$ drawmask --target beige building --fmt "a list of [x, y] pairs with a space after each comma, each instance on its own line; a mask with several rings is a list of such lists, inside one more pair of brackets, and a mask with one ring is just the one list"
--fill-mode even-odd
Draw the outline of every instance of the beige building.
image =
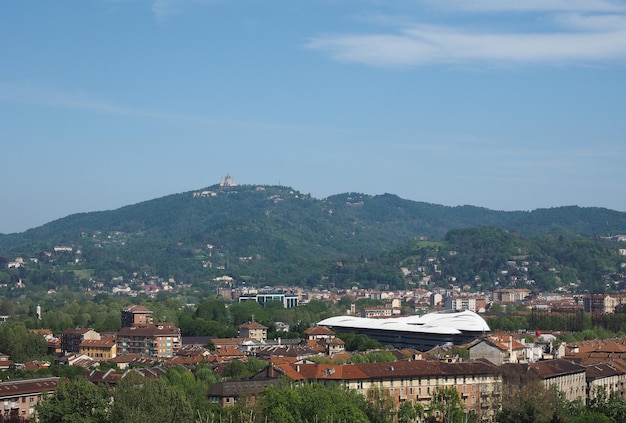
[[621, 398], [625, 398], [626, 378], [626, 365], [622, 360], [606, 363], [597, 363], [586, 366], [587, 401], [595, 398], [598, 389], [602, 389], [609, 395], [614, 392], [618, 392]]
[[571, 361], [563, 359], [551, 359], [528, 364], [506, 364], [501, 367], [504, 380], [504, 393], [506, 398], [519, 391], [520, 386], [523, 386], [538, 380], [547, 390], [553, 387], [562, 392], [568, 401], [573, 401], [579, 399], [585, 402], [587, 394], [586, 383], [586, 368]]
[[107, 361], [117, 356], [117, 346], [115, 336], [103, 336], [98, 340], [85, 340], [80, 343], [79, 348], [79, 353], [87, 355], [97, 361]]
[[239, 326], [238, 337], [243, 338], [256, 339], [254, 340], [262, 341], [267, 340], [267, 327], [258, 323], [253, 321]]
[[318, 341], [324, 339], [329, 340], [335, 338], [335, 332], [328, 328], [323, 326], [315, 326], [304, 331], [304, 333], [307, 337], [307, 340], [313, 340]]
[[367, 397], [369, 390], [381, 389], [393, 399], [396, 407], [406, 401], [421, 403], [427, 410], [437, 389], [446, 388], [455, 388], [459, 394], [461, 401], [467, 409], [475, 412], [479, 418], [489, 420], [501, 407], [502, 378], [497, 367], [483, 362], [448, 363], [439, 361], [415, 360], [403, 360], [390, 363], [370, 363], [337, 365], [331, 364], [296, 364], [279, 366], [287, 377], [324, 383], [341, 383], [347, 387], [355, 390]]
[[36, 421], [36, 407], [38, 402], [55, 391], [59, 378], [57, 377], [52, 377], [48, 378], [13, 380], [5, 382], [0, 382], [0, 413], [5, 416], [13, 414], [32, 421]]
[[594, 313], [611, 314], [615, 312], [616, 307], [626, 305], [626, 295], [591, 294], [583, 298], [584, 311]]
[[364, 308], [360, 310], [360, 316], [364, 318], [391, 317], [393, 313], [393, 309], [388, 307], [372, 307], [370, 308]]
[[494, 301], [498, 302], [513, 303], [518, 301], [522, 301], [530, 294], [530, 290], [523, 288], [519, 289], [499, 289], [493, 292], [493, 297]]
[[486, 307], [486, 302], [484, 298], [472, 297], [466, 296], [461, 297], [447, 297], [444, 302], [446, 309], [451, 310], [467, 310], [475, 312], [484, 312]]

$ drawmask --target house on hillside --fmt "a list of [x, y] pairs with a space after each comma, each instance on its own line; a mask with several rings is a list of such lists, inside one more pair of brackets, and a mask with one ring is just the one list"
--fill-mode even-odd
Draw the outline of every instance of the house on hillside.
[[10, 358], [8, 355], [0, 353], [0, 370], [8, 370], [12, 365], [13, 367], [14, 363]]

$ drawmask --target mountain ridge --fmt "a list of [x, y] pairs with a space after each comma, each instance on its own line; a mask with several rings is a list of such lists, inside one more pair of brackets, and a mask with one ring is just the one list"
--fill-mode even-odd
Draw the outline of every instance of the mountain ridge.
[[[54, 266], [111, 281], [121, 275], [128, 278], [141, 274], [201, 283], [226, 273], [257, 284], [274, 284], [278, 281], [314, 285], [322, 281], [331, 267], [341, 274], [341, 267], [360, 270], [362, 278], [375, 278], [371, 272], [386, 272], [385, 279], [392, 280], [398, 277], [374, 264], [382, 255], [419, 240], [444, 241], [449, 231], [467, 228], [492, 227], [526, 237], [549, 233], [554, 239], [599, 238], [626, 232], [626, 213], [599, 208], [563, 207], [530, 211], [495, 211], [475, 206], [446, 206], [403, 199], [394, 194], [371, 195], [358, 193], [341, 193], [320, 200], [286, 186], [246, 185], [227, 187], [215, 185], [199, 190], [173, 194], [125, 206], [114, 210], [73, 214], [18, 234], [0, 235], [0, 258], [7, 263], [15, 257], [36, 257], [41, 269]], [[58, 246], [71, 247], [72, 253], [55, 252]]]
[[[74, 213], [22, 232], [7, 234], [0, 234], [0, 248], [6, 248], [7, 239], [30, 241], [40, 240], [48, 236], [79, 228], [83, 230], [101, 230], [103, 224], [108, 225], [110, 230], [118, 230], [132, 232], [157, 224], [162, 225], [165, 216], [175, 223], [178, 217], [167, 209], [167, 205], [179, 207], [188, 206], [192, 200], [206, 200], [206, 198], [194, 198], [194, 194], [206, 191], [214, 193], [234, 193], [271, 190], [282, 190], [321, 204], [331, 205], [337, 209], [345, 211], [362, 208], [366, 211], [362, 213], [347, 212], [351, 215], [361, 215], [382, 218], [387, 221], [402, 219], [407, 220], [419, 218], [431, 220], [425, 226], [425, 236], [441, 239], [451, 224], [444, 221], [454, 214], [460, 222], [456, 225], [466, 226], [491, 225], [509, 230], [517, 230], [523, 233], [536, 233], [538, 229], [527, 229], [528, 225], [541, 226], [540, 232], [562, 227], [566, 231], [588, 236], [594, 235], [626, 232], [626, 213], [601, 207], [582, 207], [574, 205], [535, 209], [528, 211], [513, 211], [495, 210], [480, 206], [468, 205], [447, 206], [434, 203], [404, 199], [395, 194], [387, 193], [374, 195], [351, 192], [335, 194], [322, 199], [316, 199], [307, 194], [303, 194], [290, 187], [266, 185], [244, 185], [232, 187], [224, 187], [213, 185], [202, 189], [167, 195], [109, 210]], [[396, 212], [394, 218], [385, 217], [385, 211], [380, 208], [380, 203], [385, 203], [386, 213]], [[596, 222], [592, 224], [588, 222], [597, 220], [601, 217], [606, 223], [604, 227]], [[130, 218], [126, 211], [137, 211], [142, 214]], [[436, 224], [441, 225], [441, 230], [428, 229]], [[156, 209], [150, 205], [158, 205], [159, 214], [155, 215]], [[559, 214], [559, 219], [555, 220], [553, 214]], [[172, 204], [174, 200], [179, 200], [177, 204]], [[562, 216], [562, 212], [566, 212], [566, 216]]]

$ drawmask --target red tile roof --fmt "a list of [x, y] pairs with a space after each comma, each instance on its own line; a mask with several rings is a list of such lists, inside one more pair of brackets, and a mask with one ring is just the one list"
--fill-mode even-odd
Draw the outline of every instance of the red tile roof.
[[15, 380], [4, 382], [0, 382], [0, 398], [4, 398], [28, 394], [37, 394], [45, 392], [52, 392], [55, 390], [60, 378], [56, 377], [51, 377], [49, 378]]
[[306, 335], [335, 335], [335, 332], [323, 326], [315, 326], [315, 327], [305, 330], [304, 333]]
[[239, 326], [239, 328], [256, 329], [267, 329], [267, 327], [262, 325], [257, 322], [253, 322], [246, 323]]

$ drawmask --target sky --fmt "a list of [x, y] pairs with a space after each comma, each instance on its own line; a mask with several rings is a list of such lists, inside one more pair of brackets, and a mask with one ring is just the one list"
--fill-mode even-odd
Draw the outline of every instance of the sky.
[[285, 185], [320, 199], [338, 193], [395, 194], [406, 199], [453, 206], [468, 204], [498, 210], [527, 210], [572, 205], [626, 211], [626, 0], [80, 0], [46, 1], [0, 1], [0, 233], [20, 232], [75, 213], [113, 209], [170, 194], [197, 190], [217, 183], [228, 174], [239, 184]]

